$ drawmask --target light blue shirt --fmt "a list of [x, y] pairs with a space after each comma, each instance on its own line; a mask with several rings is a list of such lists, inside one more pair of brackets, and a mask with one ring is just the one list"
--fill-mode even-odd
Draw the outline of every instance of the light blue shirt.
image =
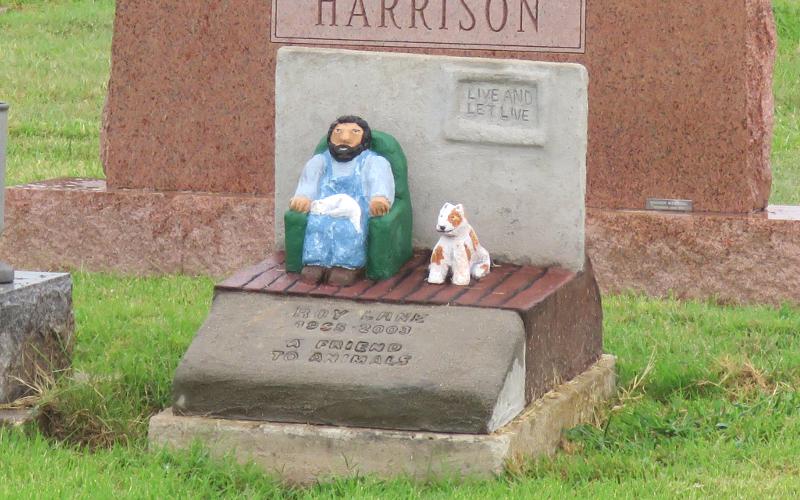
[[[369, 200], [379, 195], [388, 198], [390, 205], [394, 203], [395, 192], [394, 178], [389, 162], [382, 156], [375, 154], [366, 160], [361, 172], [361, 178], [363, 190]], [[318, 199], [320, 182], [325, 170], [325, 161], [323, 153], [312, 157], [305, 166], [298, 183], [295, 196], [302, 196], [314, 200]], [[334, 159], [332, 163], [334, 178], [352, 175], [356, 168], [357, 158], [347, 162], [339, 162]]]

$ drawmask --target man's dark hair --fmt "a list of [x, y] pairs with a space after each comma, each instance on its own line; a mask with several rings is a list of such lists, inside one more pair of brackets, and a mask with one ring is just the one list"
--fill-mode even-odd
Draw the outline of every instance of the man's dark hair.
[[[372, 139], [371, 129], [366, 121], [360, 117], [352, 115], [347, 115], [340, 117], [330, 125], [328, 133], [328, 148], [334, 158], [338, 161], [348, 161], [354, 158], [366, 150], [370, 148]], [[334, 130], [339, 124], [354, 123], [360, 127], [363, 131], [362, 141], [359, 146], [348, 151], [336, 151], [331, 141], [331, 137]]]

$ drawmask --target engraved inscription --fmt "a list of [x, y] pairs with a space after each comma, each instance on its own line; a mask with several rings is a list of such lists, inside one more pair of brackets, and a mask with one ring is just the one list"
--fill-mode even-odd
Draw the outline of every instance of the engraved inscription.
[[271, 41], [285, 43], [342, 44], [413, 47], [485, 48], [530, 51], [568, 52], [585, 52], [585, 32], [586, 0], [273, 0]]
[[488, 82], [474, 81], [476, 82], [461, 82], [459, 87], [461, 117], [493, 124], [517, 126], [533, 125], [537, 124], [537, 87], [532, 85], [505, 85]]
[[289, 339], [271, 352], [271, 361], [283, 363], [290, 362], [352, 364], [368, 366], [399, 367], [407, 366], [413, 359], [413, 353], [407, 352], [403, 339], [409, 336], [427, 320], [428, 313], [412, 310], [397, 311], [375, 310], [351, 311], [346, 309], [301, 305], [288, 315], [298, 337]]
[[546, 70], [495, 71], [484, 69], [467, 69], [455, 65], [447, 69], [451, 82], [447, 120], [443, 131], [446, 138], [454, 141], [532, 146], [545, 146], [547, 137], [546, 93], [550, 75]]

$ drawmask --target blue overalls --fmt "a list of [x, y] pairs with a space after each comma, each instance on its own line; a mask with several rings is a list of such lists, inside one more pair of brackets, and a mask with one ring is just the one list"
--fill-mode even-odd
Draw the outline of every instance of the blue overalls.
[[357, 231], [350, 219], [342, 217], [334, 217], [327, 215], [309, 214], [303, 249], [303, 264], [354, 269], [366, 267], [366, 247], [369, 212], [369, 201], [364, 191], [361, 175], [362, 169], [367, 159], [376, 153], [366, 150], [357, 157], [354, 171], [351, 175], [334, 178], [332, 157], [329, 151], [324, 152], [325, 169], [319, 188], [319, 200], [337, 194], [345, 194], [353, 198], [361, 208], [361, 232]]

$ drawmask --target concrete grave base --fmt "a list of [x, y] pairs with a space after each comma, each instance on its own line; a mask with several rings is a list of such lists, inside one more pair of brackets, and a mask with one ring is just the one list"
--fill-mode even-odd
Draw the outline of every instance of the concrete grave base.
[[[87, 270], [142, 274], [184, 273], [223, 276], [265, 257], [273, 249], [273, 201], [271, 197], [223, 194], [106, 189], [104, 180], [60, 180], [10, 187], [6, 191], [6, 228], [0, 239], [0, 258], [18, 268], [58, 269], [81, 268]], [[676, 213], [588, 208], [586, 224], [587, 251], [594, 265], [597, 280], [603, 294], [633, 290], [653, 296], [675, 295], [682, 298], [713, 298], [732, 303], [800, 303], [800, 288], [792, 277], [800, 274], [800, 206], [770, 206], [765, 212], [752, 214]]]
[[797, 278], [800, 273], [800, 206], [782, 206], [772, 205], [766, 211], [751, 214], [677, 213], [638, 210], [619, 210], [589, 209], [586, 228], [588, 253], [592, 258], [599, 285], [604, 293], [636, 292], [658, 297], [675, 296], [682, 299], [714, 299], [723, 303], [761, 303], [779, 305], [786, 302], [800, 305], [800, 289]]
[[373, 474], [381, 477], [410, 476], [416, 479], [454, 475], [463, 476], [489, 477], [502, 473], [507, 462], [554, 453], [558, 447], [562, 431], [582, 423], [591, 422], [596, 411], [615, 391], [615, 356], [603, 355], [594, 365], [570, 381], [562, 384], [535, 401], [520, 415], [506, 426], [489, 435], [455, 434], [264, 422], [196, 417], [175, 416], [170, 408], [150, 419], [149, 440], [151, 447], [188, 448], [196, 440], [203, 442], [216, 457], [232, 452], [240, 462], [253, 461], [268, 473], [275, 474], [290, 483], [309, 483], [337, 476]]
[[225, 193], [175, 192], [107, 188], [104, 179], [59, 179], [6, 188], [6, 225], [0, 241], [0, 258], [19, 268], [58, 269], [81, 269], [129, 274], [180, 274], [223, 276], [262, 259], [271, 251], [273, 244], [272, 220], [274, 211], [272, 197]]
[[211, 310], [176, 371], [173, 386], [173, 408], [177, 415], [432, 432], [491, 433], [516, 417], [527, 405], [558, 384], [583, 372], [602, 356], [602, 308], [590, 261], [579, 274], [560, 268], [537, 268], [496, 262], [490, 275], [467, 286], [435, 285], [426, 282], [430, 251], [419, 251], [392, 278], [380, 281], [362, 280], [348, 287], [303, 284], [299, 274], [286, 272], [282, 251], [218, 284]]

